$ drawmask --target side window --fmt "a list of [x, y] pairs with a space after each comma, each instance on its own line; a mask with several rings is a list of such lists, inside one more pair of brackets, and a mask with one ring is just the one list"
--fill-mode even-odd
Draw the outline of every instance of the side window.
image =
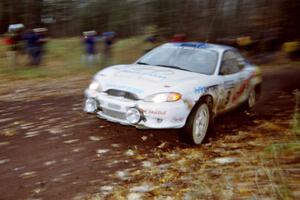
[[236, 52], [231, 50], [227, 50], [223, 55], [220, 71], [220, 75], [227, 75], [236, 73], [243, 69], [243, 65], [240, 64], [243, 63], [243, 58]]

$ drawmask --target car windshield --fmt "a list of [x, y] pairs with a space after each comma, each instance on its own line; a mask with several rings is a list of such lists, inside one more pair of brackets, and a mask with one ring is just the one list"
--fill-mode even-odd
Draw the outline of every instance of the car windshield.
[[177, 46], [173, 44], [167, 44], [153, 50], [145, 55], [137, 61], [137, 64], [150, 65], [173, 68], [204, 74], [210, 75], [214, 73], [217, 63], [218, 57], [218, 53], [213, 50], [203, 48], [185, 47]]

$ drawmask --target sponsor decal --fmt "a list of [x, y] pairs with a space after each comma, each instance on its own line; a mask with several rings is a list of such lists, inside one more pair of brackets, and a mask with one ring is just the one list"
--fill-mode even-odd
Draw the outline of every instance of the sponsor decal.
[[218, 88], [218, 85], [214, 85], [209, 87], [208, 86], [208, 91], [211, 92], [216, 92]]
[[227, 93], [227, 97], [226, 95], [224, 106], [227, 106], [229, 104], [230, 98], [232, 92], [230, 91], [228, 91]]
[[168, 78], [169, 76], [174, 74], [175, 73], [171, 70], [165, 70], [167, 69], [160, 70], [148, 67], [146, 67], [148, 68], [139, 66], [137, 67], [129, 67], [126, 69], [121, 68], [121, 69], [117, 70], [119, 71], [114, 75], [119, 76], [129, 76], [136, 75], [140, 77], [138, 78], [146, 78], [148, 77], [153, 78], [157, 78], [162, 80]]
[[163, 115], [166, 115], [167, 112], [166, 111], [154, 110], [143, 110], [144, 114], [149, 115], [161, 115], [159, 116]]
[[240, 98], [247, 88], [249, 88], [249, 85], [252, 78], [255, 77], [255, 74], [252, 74], [248, 79], [244, 80], [236, 92], [233, 96], [232, 101], [232, 103], [234, 103]]
[[207, 89], [201, 86], [194, 88], [194, 93], [197, 94], [205, 93], [207, 90]]
[[194, 93], [196, 94], [200, 94], [210, 92], [215, 92], [217, 89], [217, 85], [212, 85], [214, 86], [204, 87], [201, 86], [194, 88]]
[[235, 85], [233, 80], [227, 80], [229, 81], [225, 81], [224, 86], [225, 84], [225, 89], [229, 89], [234, 88]]

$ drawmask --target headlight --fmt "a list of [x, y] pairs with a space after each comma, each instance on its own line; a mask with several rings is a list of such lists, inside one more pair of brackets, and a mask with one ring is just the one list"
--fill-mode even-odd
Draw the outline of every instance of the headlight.
[[144, 99], [144, 101], [149, 102], [159, 103], [164, 102], [172, 102], [177, 101], [181, 99], [181, 94], [174, 92], [170, 92], [168, 93], [159, 93], [148, 96]]
[[89, 85], [89, 89], [91, 90], [102, 91], [102, 89], [100, 83], [96, 81], [94, 81]]

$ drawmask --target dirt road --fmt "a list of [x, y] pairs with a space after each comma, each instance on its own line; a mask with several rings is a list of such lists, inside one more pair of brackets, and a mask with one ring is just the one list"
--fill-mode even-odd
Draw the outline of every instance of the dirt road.
[[[157, 158], [156, 151], [171, 152], [179, 150], [194, 149], [206, 155], [207, 159], [213, 159], [216, 155], [216, 151], [221, 144], [226, 145], [228, 138], [246, 131], [250, 132], [264, 123], [275, 118], [282, 122], [283, 127], [289, 127], [288, 122], [293, 111], [294, 105], [293, 91], [300, 88], [300, 69], [288, 65], [279, 67], [265, 67], [264, 72], [264, 81], [261, 100], [257, 105], [254, 113], [246, 113], [239, 110], [216, 119], [216, 134], [211, 136], [209, 143], [200, 147], [191, 147], [180, 142], [177, 130], [141, 130], [107, 122], [86, 114], [82, 112], [83, 90], [89, 82], [89, 77], [81, 77], [68, 80], [37, 82], [1, 84], [0, 104], [0, 199], [6, 200], [27, 199], [80, 199], [94, 193], [108, 193], [112, 191], [114, 186], [123, 185], [128, 182], [128, 173], [147, 167], [148, 158]], [[237, 149], [244, 151], [249, 149], [249, 145], [241, 145], [246, 141], [255, 141], [255, 134], [244, 135], [243, 141], [239, 141]]]

